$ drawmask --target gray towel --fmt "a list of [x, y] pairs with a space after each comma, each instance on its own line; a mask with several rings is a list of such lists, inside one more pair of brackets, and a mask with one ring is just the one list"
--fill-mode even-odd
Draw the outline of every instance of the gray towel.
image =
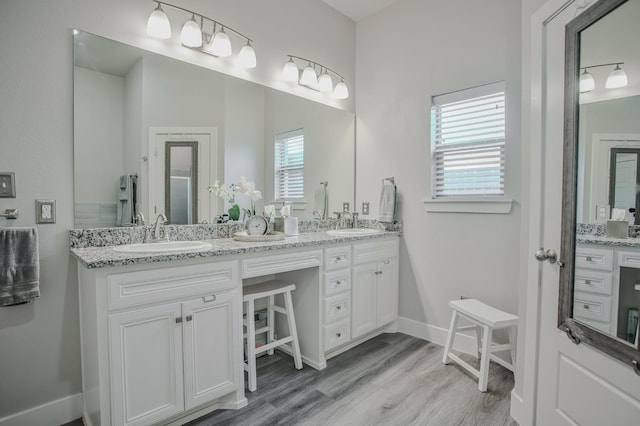
[[39, 296], [39, 262], [38, 235], [36, 227], [26, 228], [6, 228], [0, 229], [0, 307], [26, 303]]
[[396, 188], [395, 184], [385, 183], [382, 187], [380, 198], [379, 209], [379, 222], [388, 222], [393, 223], [395, 214], [396, 194]]

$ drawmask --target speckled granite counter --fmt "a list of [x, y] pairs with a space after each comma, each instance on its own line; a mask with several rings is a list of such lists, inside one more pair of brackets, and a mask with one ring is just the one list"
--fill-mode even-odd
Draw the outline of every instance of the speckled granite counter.
[[615, 247], [640, 248], [640, 238], [628, 238], [624, 239], [618, 238], [611, 238], [603, 236], [587, 235], [577, 235], [576, 239], [577, 243], [582, 244], [590, 244]]
[[92, 269], [113, 266], [171, 261], [229, 255], [273, 251], [296, 248], [320, 246], [345, 242], [349, 242], [393, 236], [399, 236], [400, 232], [382, 232], [377, 234], [361, 236], [332, 236], [324, 232], [314, 232], [310, 233], [303, 233], [296, 237], [289, 237], [279, 241], [267, 242], [240, 242], [230, 238], [220, 238], [204, 240], [212, 245], [211, 249], [189, 251], [154, 253], [125, 253], [115, 252], [112, 246], [71, 248], [71, 252], [74, 256], [85, 268]]

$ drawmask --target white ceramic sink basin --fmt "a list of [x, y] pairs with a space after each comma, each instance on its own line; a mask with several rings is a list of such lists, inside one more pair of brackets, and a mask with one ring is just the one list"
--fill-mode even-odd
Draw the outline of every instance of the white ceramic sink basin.
[[337, 236], [362, 236], [378, 234], [384, 231], [376, 229], [360, 228], [353, 228], [351, 229], [342, 229], [330, 230], [326, 231], [328, 235]]
[[210, 243], [199, 241], [168, 241], [170, 242], [162, 241], [164, 242], [146, 243], [141, 243], [122, 245], [113, 247], [113, 250], [117, 252], [128, 253], [158, 253], [182, 251], [192, 251], [209, 249], [212, 247]]

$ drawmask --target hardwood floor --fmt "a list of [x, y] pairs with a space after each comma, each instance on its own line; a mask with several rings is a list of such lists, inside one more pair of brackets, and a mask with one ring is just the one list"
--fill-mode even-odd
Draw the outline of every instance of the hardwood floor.
[[[465, 370], [453, 363], [447, 366], [441, 363], [443, 348], [438, 345], [398, 333], [381, 335], [329, 360], [326, 370], [318, 371], [306, 366], [300, 371], [294, 369], [292, 358], [279, 352], [272, 356], [261, 357], [258, 361], [258, 390], [253, 393], [246, 391], [249, 405], [241, 410], [221, 410], [191, 422], [189, 426], [235, 425], [351, 425], [471, 425], [478, 426], [515, 425], [509, 415], [510, 392], [513, 387], [513, 374], [495, 363], [491, 363], [488, 392], [482, 393], [477, 390], [477, 380]], [[475, 358], [464, 356], [465, 360], [475, 365]]]

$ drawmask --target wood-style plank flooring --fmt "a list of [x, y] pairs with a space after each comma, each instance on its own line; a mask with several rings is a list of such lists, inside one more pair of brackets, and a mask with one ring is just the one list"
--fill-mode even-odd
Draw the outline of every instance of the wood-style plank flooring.
[[[495, 363], [491, 363], [488, 393], [478, 392], [476, 378], [454, 363], [446, 366], [441, 363], [443, 347], [432, 343], [398, 333], [381, 335], [329, 360], [325, 370], [318, 371], [306, 366], [300, 371], [294, 369], [292, 357], [276, 351], [276, 355], [261, 357], [258, 361], [258, 390], [252, 393], [245, 391], [250, 404], [241, 410], [221, 410], [191, 422], [189, 426], [235, 425], [249, 426], [258, 425], [353, 425], [470, 425], [479, 426], [516, 425], [509, 416], [510, 392], [513, 387], [513, 374]], [[477, 366], [473, 357], [463, 356], [466, 360]]]

